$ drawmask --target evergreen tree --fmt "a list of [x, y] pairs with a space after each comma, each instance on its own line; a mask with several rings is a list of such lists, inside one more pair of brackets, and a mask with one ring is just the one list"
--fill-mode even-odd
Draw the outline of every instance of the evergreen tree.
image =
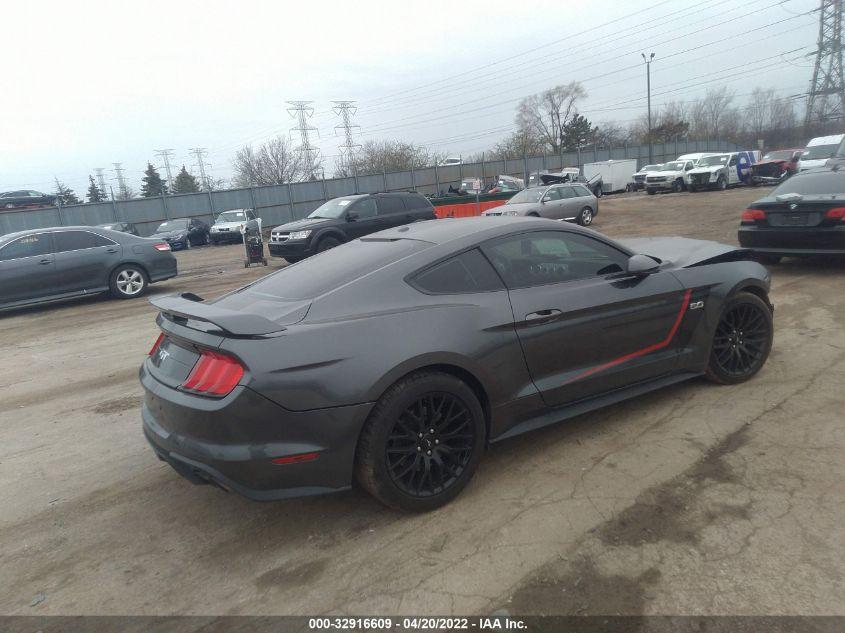
[[101, 191], [95, 182], [93, 176], [89, 175], [89, 180], [90, 184], [87, 193], [88, 202], [93, 203], [106, 201], [106, 196], [105, 192]]
[[80, 204], [81, 200], [76, 195], [74, 191], [55, 178], [56, 187], [55, 194], [62, 205], [67, 205]]
[[173, 194], [188, 193], [196, 193], [200, 191], [200, 186], [197, 178], [187, 171], [185, 165], [183, 165], [173, 182]]
[[156, 197], [167, 193], [167, 186], [154, 166], [149, 162], [142, 179], [141, 194], [142, 197]]
[[576, 114], [562, 127], [562, 144], [564, 148], [571, 151], [584, 146], [593, 141], [596, 129], [584, 115]]

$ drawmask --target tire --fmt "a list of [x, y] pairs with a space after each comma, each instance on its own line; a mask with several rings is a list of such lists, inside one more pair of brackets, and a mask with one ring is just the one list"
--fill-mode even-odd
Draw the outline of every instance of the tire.
[[682, 180], [678, 179], [673, 182], [672, 188], [672, 192], [674, 193], [678, 193], [682, 191], [683, 189], [683, 184]]
[[706, 373], [706, 377], [713, 382], [720, 384], [737, 384], [752, 378], [764, 365], [770, 353], [773, 339], [773, 317], [769, 305], [756, 295], [748, 292], [741, 292], [728, 300], [724, 307], [715, 331]]
[[727, 189], [727, 183], [724, 177], [720, 175], [717, 180], [717, 188], [719, 191], [723, 191]]
[[130, 299], [142, 296], [146, 291], [149, 284], [147, 276], [144, 270], [137, 266], [133, 265], [121, 265], [116, 268], [111, 275], [109, 284], [111, 296], [118, 299]]
[[584, 226], [588, 226], [592, 224], [593, 218], [593, 211], [589, 206], [585, 206], [580, 212], [576, 220], [577, 224]]
[[648, 195], [655, 195], [656, 191], [653, 189], [648, 189], [646, 190]]
[[212, 239], [211, 242], [212, 245], [215, 246], [219, 246], [219, 241], [215, 239]]
[[777, 255], [759, 254], [756, 257], [757, 261], [763, 264], [768, 265], [776, 265], [781, 262], [782, 256]]
[[[409, 375], [390, 387], [379, 400], [370, 415], [359, 438], [355, 459], [355, 476], [361, 486], [382, 503], [392, 508], [415, 512], [428, 511], [441, 507], [456, 497], [471, 479], [482, 456], [486, 438], [484, 413], [476, 395], [464, 382], [452, 375], [433, 371], [421, 371]], [[449, 467], [443, 468], [444, 462], [450, 462]]]
[[317, 252], [323, 252], [330, 249], [340, 245], [342, 242], [336, 238], [331, 236], [321, 238], [317, 246]]
[[690, 193], [695, 193], [697, 190], [696, 186], [692, 185], [689, 185], [688, 188], [687, 188]]
[[299, 257], [295, 257], [291, 256], [292, 257], [284, 257], [285, 261], [289, 264], [293, 264], [303, 260], [303, 258]]

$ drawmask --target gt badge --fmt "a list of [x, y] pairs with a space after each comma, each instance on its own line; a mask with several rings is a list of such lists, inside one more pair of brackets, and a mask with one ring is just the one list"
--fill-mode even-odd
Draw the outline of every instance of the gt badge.
[[163, 349], [159, 349], [158, 351], [158, 355], [161, 363], [162, 362], [171, 355], [169, 353], [167, 350]]
[[789, 209], [792, 210], [793, 210], [797, 209], [798, 205], [796, 203], [792, 203], [789, 205]]
[[689, 309], [692, 310], [700, 309], [704, 307], [704, 301], [699, 301], [691, 302], [689, 305]]

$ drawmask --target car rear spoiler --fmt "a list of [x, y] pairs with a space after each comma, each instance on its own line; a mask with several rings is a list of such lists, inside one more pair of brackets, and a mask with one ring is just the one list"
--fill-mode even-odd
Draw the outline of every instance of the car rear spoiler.
[[253, 313], [232, 310], [204, 303], [200, 297], [191, 293], [184, 293], [151, 298], [150, 303], [164, 314], [179, 319], [187, 319], [205, 322], [215, 325], [228, 333], [238, 336], [254, 336], [270, 334], [285, 330], [285, 327], [269, 319]]

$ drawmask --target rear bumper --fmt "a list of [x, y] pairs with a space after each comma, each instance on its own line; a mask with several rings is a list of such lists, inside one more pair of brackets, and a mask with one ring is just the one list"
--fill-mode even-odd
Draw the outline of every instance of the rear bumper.
[[831, 255], [845, 255], [845, 226], [819, 228], [812, 227], [804, 228], [769, 228], [743, 227], [738, 230], [738, 240], [741, 246], [763, 254], [790, 256]]
[[[217, 400], [190, 395], [167, 386], [152, 377], [143, 365], [139, 374], [145, 393], [142, 414], [144, 435], [159, 458], [168, 463], [182, 476], [196, 484], [210, 483], [254, 500], [265, 501], [328, 493], [348, 489], [351, 484], [355, 450], [359, 433], [372, 407], [372, 403], [300, 412], [290, 411], [241, 385], [225, 398]], [[282, 465], [274, 464], [273, 459], [318, 452], [315, 460]]]

